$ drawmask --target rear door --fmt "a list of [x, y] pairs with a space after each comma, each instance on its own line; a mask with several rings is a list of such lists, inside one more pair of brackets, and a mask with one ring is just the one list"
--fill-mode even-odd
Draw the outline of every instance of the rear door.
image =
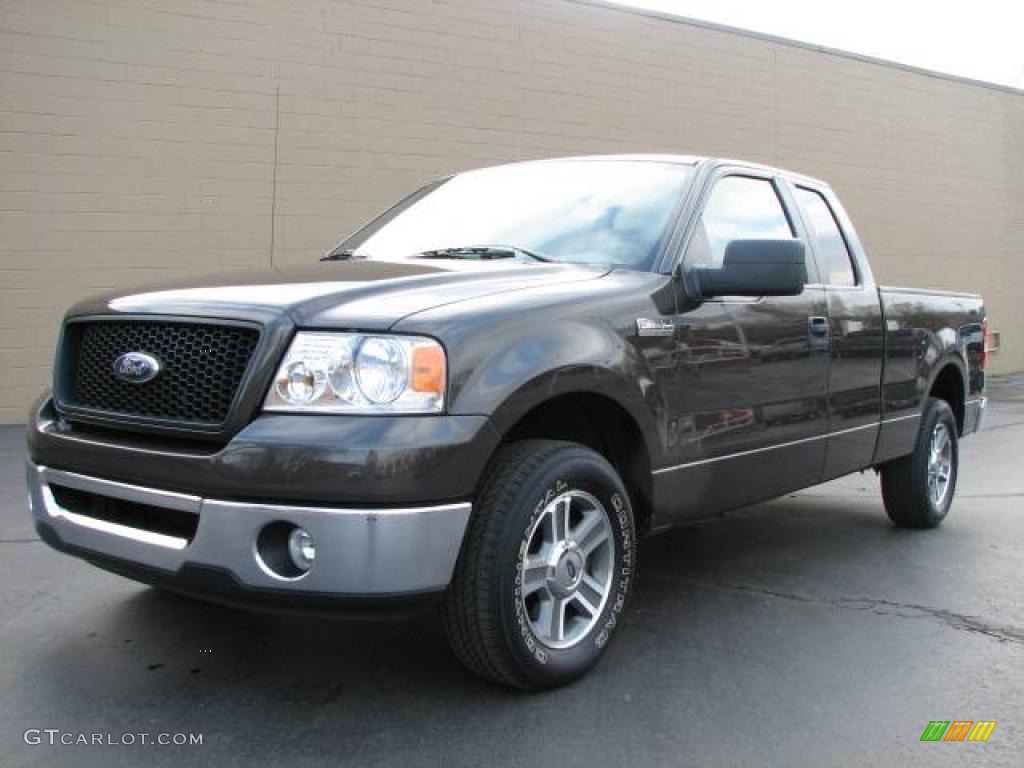
[[[816, 267], [808, 251], [809, 285], [801, 295], [788, 297], [723, 297], [680, 308], [676, 321], [676, 359], [672, 386], [665, 389], [671, 412], [669, 446], [674, 465], [655, 473], [661, 489], [677, 498], [677, 514], [684, 519], [704, 516], [819, 482], [823, 466], [828, 366], [827, 350], [820, 341], [827, 315], [825, 292], [818, 279]], [[720, 266], [726, 244], [732, 239], [795, 238], [805, 236], [800, 219], [792, 213], [789, 192], [774, 174], [746, 168], [721, 168], [708, 179], [682, 253], [683, 269]]]
[[797, 181], [791, 188], [820, 272], [828, 304], [829, 327], [828, 340], [830, 359], [828, 390], [828, 414], [829, 430], [824, 479], [829, 479], [870, 466], [873, 458], [881, 410], [881, 382], [883, 359], [884, 328], [878, 292], [859, 247], [859, 243], [849, 221], [833, 193], [826, 187], [818, 187]]

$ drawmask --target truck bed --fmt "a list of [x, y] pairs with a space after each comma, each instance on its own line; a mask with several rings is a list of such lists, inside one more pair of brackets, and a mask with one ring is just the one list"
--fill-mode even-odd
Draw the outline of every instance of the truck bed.
[[[885, 329], [882, 387], [883, 430], [879, 437], [879, 461], [900, 455], [908, 451], [916, 430], [916, 422], [909, 418], [903, 423], [897, 419], [919, 413], [921, 400], [933, 383], [932, 376], [950, 361], [959, 369], [966, 386], [965, 406], [981, 398], [984, 390], [984, 367], [985, 309], [981, 296], [973, 293], [898, 287], [882, 286], [878, 288]], [[962, 435], [977, 430], [976, 409], [963, 408], [964, 418], [960, 426]]]

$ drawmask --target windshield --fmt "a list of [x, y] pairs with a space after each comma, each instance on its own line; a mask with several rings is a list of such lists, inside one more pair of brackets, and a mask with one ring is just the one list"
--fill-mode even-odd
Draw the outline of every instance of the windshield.
[[393, 207], [339, 245], [334, 252], [353, 257], [392, 261], [414, 258], [425, 253], [453, 258], [467, 258], [469, 246], [499, 246], [520, 251], [508, 254], [555, 261], [623, 266], [646, 270], [653, 265], [672, 214], [692, 176], [693, 166], [666, 162], [621, 160], [575, 160], [525, 163], [471, 171], [428, 185]]

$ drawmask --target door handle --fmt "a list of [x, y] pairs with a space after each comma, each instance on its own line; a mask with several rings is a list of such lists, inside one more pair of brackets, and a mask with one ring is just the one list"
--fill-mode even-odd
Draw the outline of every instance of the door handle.
[[814, 316], [808, 318], [808, 332], [810, 344], [814, 348], [823, 349], [827, 349], [829, 345], [829, 326], [827, 317]]

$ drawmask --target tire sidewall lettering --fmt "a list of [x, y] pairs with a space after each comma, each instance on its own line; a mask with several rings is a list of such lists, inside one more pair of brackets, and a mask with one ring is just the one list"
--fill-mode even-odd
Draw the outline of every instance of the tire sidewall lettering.
[[565, 492], [581, 485], [564, 478], [557, 478], [548, 484], [540, 494], [521, 530], [519, 544], [516, 550], [513, 585], [513, 604], [515, 631], [529, 655], [536, 663], [545, 666], [551, 663], [555, 654], [573, 653], [584, 643], [591, 643], [598, 652], [606, 646], [620, 621], [634, 573], [635, 543], [628, 501], [620, 491], [604, 487], [596, 488], [589, 481], [582, 484], [588, 492], [594, 494], [605, 506], [615, 537], [616, 575], [612, 583], [613, 592], [609, 597], [603, 610], [604, 616], [579, 645], [563, 650], [552, 650], [543, 645], [535, 636], [529, 624], [522, 598], [523, 580], [523, 564], [531, 536], [539, 518], [552, 499]]
[[592, 635], [595, 646], [599, 649], [604, 649], [619, 621], [619, 617], [623, 610], [633, 575], [634, 545], [627, 504], [620, 493], [614, 492], [611, 498], [613, 523], [617, 526], [619, 533], [621, 552], [617, 565], [618, 573], [614, 581], [615, 591], [609, 602], [608, 617], [599, 631]]

